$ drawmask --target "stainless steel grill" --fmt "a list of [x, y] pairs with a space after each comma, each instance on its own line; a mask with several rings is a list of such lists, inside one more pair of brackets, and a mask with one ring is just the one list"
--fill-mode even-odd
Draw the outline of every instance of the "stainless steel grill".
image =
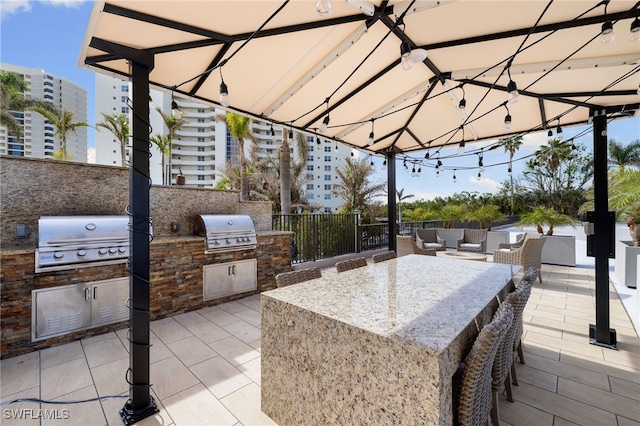
[[196, 224], [196, 230], [197, 234], [206, 238], [205, 243], [205, 253], [211, 253], [256, 248], [257, 242], [256, 233], [253, 221], [248, 215], [199, 215]]
[[129, 216], [44, 216], [39, 219], [39, 242], [35, 257], [36, 272], [54, 271], [109, 264], [125, 263], [129, 255]]

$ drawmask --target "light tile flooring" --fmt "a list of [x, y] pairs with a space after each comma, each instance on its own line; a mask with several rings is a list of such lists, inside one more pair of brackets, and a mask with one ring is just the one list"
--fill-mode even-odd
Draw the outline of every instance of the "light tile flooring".
[[[543, 284], [536, 283], [524, 314], [525, 329], [524, 342], [526, 364], [517, 364], [518, 386], [513, 388], [515, 403], [500, 397], [501, 425], [617, 425], [621, 426], [640, 425], [640, 341], [613, 288], [610, 293], [611, 326], [617, 330], [619, 351], [607, 349], [588, 344], [588, 324], [594, 322], [594, 271], [589, 269], [543, 265]], [[260, 411], [260, 296], [252, 296], [240, 300], [156, 321], [151, 324], [151, 372], [152, 390], [161, 412], [142, 421], [142, 425], [268, 425], [274, 423]], [[1, 401], [30, 397], [62, 401], [78, 400], [127, 393], [125, 376], [129, 363], [126, 330], [122, 330], [1, 361]], [[14, 403], [3, 407], [1, 425], [74, 424], [83, 425], [122, 424], [118, 412], [125, 402], [123, 398], [65, 405]], [[14, 419], [14, 414], [23, 409], [33, 409], [29, 417], [54, 409], [67, 411], [66, 419]], [[330, 267], [322, 273], [334, 273]]]

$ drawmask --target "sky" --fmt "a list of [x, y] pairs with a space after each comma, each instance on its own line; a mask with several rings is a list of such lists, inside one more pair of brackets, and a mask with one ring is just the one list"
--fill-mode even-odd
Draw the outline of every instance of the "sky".
[[[53, 75], [70, 80], [88, 90], [88, 118], [91, 125], [95, 124], [95, 73], [77, 65], [84, 37], [93, 5], [92, 1], [46, 0], [40, 1], [18, 0], [0, 0], [0, 61], [20, 66], [40, 68]], [[406, 172], [400, 162], [396, 166], [396, 187], [406, 195], [414, 195], [406, 201], [425, 200], [448, 196], [465, 191], [482, 193], [497, 192], [502, 182], [508, 180], [507, 165], [489, 167], [490, 165], [507, 161], [509, 157], [501, 148], [484, 154], [485, 169], [480, 180], [477, 179], [478, 169], [461, 170], [465, 167], [477, 166], [478, 159], [476, 155], [445, 162], [448, 168], [459, 167], [456, 173], [457, 181], [453, 183], [453, 170], [442, 171], [436, 180], [434, 169], [423, 169], [420, 177], [411, 177], [411, 165]], [[640, 139], [640, 116], [632, 119], [616, 120], [608, 125], [608, 137], [624, 144]], [[525, 136], [523, 145], [513, 159], [523, 158], [531, 154], [546, 142], [546, 133]], [[382, 170], [382, 159], [374, 158], [375, 175], [374, 180], [378, 182], [386, 181], [386, 171]], [[591, 150], [594, 138], [590, 131], [576, 141]], [[89, 128], [89, 158], [95, 158], [95, 132]], [[585, 127], [563, 128], [566, 139], [584, 132]], [[521, 176], [525, 160], [515, 162], [513, 168], [514, 178]], [[442, 156], [455, 153], [453, 147], [441, 150]], [[413, 153], [412, 158], [424, 158], [424, 153]], [[482, 146], [475, 144], [467, 144], [470, 149]]]

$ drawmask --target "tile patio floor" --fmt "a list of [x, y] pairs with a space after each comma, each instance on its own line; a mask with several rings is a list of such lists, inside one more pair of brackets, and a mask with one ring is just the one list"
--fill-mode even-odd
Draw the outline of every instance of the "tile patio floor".
[[[623, 426], [640, 425], [640, 341], [613, 287], [611, 287], [611, 325], [617, 332], [619, 351], [606, 349], [588, 344], [588, 324], [594, 322], [594, 270], [543, 265], [543, 284], [536, 283], [524, 314], [525, 330], [524, 338], [525, 364], [516, 364], [520, 386], [514, 388], [514, 404], [500, 398], [501, 425], [616, 425]], [[232, 302], [152, 322], [151, 375], [152, 391], [161, 410], [159, 414], [141, 421], [142, 425], [269, 425], [274, 423], [260, 411], [260, 301], [257, 295]], [[124, 330], [1, 361], [1, 401], [30, 397], [52, 400], [74, 400], [126, 393], [128, 386], [124, 378], [129, 362]], [[124, 397], [80, 404], [62, 405], [19, 403], [3, 406], [1, 425], [61, 424], [94, 425], [123, 425], [118, 413], [125, 401]], [[9, 418], [6, 409], [68, 409], [68, 420], [17, 420]], [[322, 273], [334, 273], [331, 267]]]

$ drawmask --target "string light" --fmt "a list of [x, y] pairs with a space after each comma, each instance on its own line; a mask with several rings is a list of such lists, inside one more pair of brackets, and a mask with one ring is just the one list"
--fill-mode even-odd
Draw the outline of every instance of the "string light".
[[[600, 41], [604, 44], [608, 44], [612, 42], [615, 38], [615, 34], [613, 30], [613, 24], [611, 20], [607, 20], [602, 24], [600, 36]], [[607, 0], [604, 2], [604, 15], [607, 16], [607, 8], [609, 1]]]
[[547, 141], [550, 142], [554, 139], [552, 130], [550, 129], [547, 134]]
[[563, 131], [561, 127], [559, 121], [558, 124], [556, 131], [556, 139], [559, 139], [557, 140], [562, 141], [563, 137]]
[[635, 42], [640, 41], [640, 20], [637, 15], [638, 11], [637, 7], [636, 10], [636, 16], [630, 27], [629, 41], [631, 42]]
[[369, 146], [373, 145], [375, 141], [374, 128], [374, 119], [371, 119], [371, 125], [372, 123], [371, 130], [371, 131], [369, 135], [369, 140], [368, 144]]
[[220, 104], [225, 107], [227, 107], [230, 105], [230, 101], [228, 88], [224, 81], [222, 74], [222, 68], [220, 68], [220, 72], [221, 82], [219, 89], [220, 95]]
[[457, 182], [457, 178], [455, 172], [456, 174], [456, 169], [454, 169], [453, 174], [453, 182], [455, 183]]
[[465, 141], [463, 140], [459, 143], [458, 152], [457, 150], [458, 155], [460, 155], [464, 154], [465, 150]]
[[463, 85], [458, 86], [460, 87], [463, 93], [462, 98], [459, 102], [457, 112], [460, 117], [464, 120], [467, 118], [466, 107], [465, 91], [464, 90]]
[[507, 88], [507, 90], [510, 96], [510, 98], [508, 102], [513, 104], [518, 102], [520, 97], [519, 92], [517, 88], [517, 84], [512, 80], [510, 72], [510, 66], [507, 70], [509, 81]]
[[480, 181], [481, 179], [481, 172], [478, 172], [477, 176], [477, 180]]
[[382, 164], [382, 167], [381, 167], [383, 171], [386, 170], [387, 162], [387, 160], [385, 159]]
[[509, 110], [506, 104], [503, 106], [507, 109], [507, 113], [504, 119], [503, 129], [506, 131], [507, 131], [511, 130], [512, 126], [512, 118], [509, 112]]
[[180, 119], [182, 116], [182, 114], [180, 110], [179, 109], [177, 102], [172, 97], [171, 108], [172, 112], [172, 116], [176, 119]]
[[317, 0], [316, 5], [316, 9], [317, 11], [321, 16], [325, 16], [330, 14], [332, 10], [332, 1], [330, 0]]

